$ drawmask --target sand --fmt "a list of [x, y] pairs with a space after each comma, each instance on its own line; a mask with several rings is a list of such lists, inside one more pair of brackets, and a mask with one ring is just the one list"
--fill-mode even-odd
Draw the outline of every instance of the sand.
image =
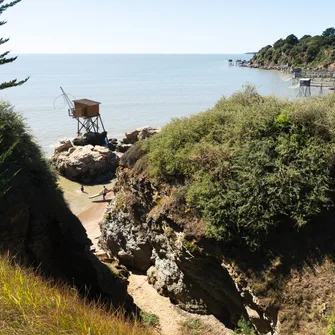
[[88, 236], [92, 242], [92, 249], [95, 249], [95, 253], [101, 251], [97, 244], [100, 234], [100, 230], [99, 223], [103, 218], [104, 213], [108, 204], [113, 197], [113, 193], [111, 192], [106, 195], [106, 201], [102, 201], [102, 195], [93, 199], [89, 199], [89, 197], [102, 191], [104, 185], [109, 189], [113, 188], [115, 182], [113, 180], [111, 183], [98, 185], [84, 186], [84, 192], [80, 191], [81, 184], [68, 180], [63, 177], [59, 177], [59, 184], [63, 190], [65, 199], [67, 202], [71, 210], [79, 219], [86, 230]]

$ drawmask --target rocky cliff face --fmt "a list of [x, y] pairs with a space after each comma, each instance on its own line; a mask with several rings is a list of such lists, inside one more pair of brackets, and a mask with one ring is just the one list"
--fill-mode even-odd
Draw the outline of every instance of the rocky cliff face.
[[[171, 204], [171, 190], [158, 187], [150, 182], [146, 178], [134, 175], [131, 170], [126, 168], [118, 170], [117, 196], [107, 211], [106, 219], [102, 221], [101, 228], [102, 234], [100, 244], [110, 257], [116, 257], [124, 264], [131, 268], [146, 272], [150, 283], [155, 287], [160, 294], [169, 297], [171, 301], [187, 311], [203, 314], [213, 314], [229, 327], [235, 327], [240, 318], [253, 316], [253, 321], [261, 333], [274, 333], [276, 328], [276, 315], [270, 314], [261, 305], [253, 295], [248, 285], [235, 270], [231, 265], [225, 264], [223, 254], [216, 242], [193, 236], [187, 227], [184, 218], [178, 215]], [[194, 229], [200, 225], [194, 216]]]
[[[281, 255], [267, 260], [260, 254], [256, 266], [248, 265], [242, 250], [229, 250], [217, 241], [207, 239], [203, 235], [203, 223], [190, 209], [175, 206], [178, 197], [172, 185], [158, 185], [146, 177], [125, 167], [117, 170], [116, 197], [107, 210], [106, 217], [101, 223], [102, 234], [100, 244], [110, 257], [115, 257], [131, 268], [146, 272], [149, 281], [160, 294], [169, 297], [171, 301], [187, 311], [205, 314], [213, 314], [227, 326], [234, 328], [241, 317], [250, 320], [258, 334], [315, 334], [315, 330], [326, 327], [325, 317], [332, 310], [335, 297], [333, 290], [335, 279], [333, 274], [334, 262], [320, 255], [328, 253], [334, 244], [328, 236], [332, 236], [333, 221], [325, 222], [323, 226], [317, 225], [312, 230], [300, 231], [301, 237], [297, 238], [291, 227], [286, 227], [274, 234], [274, 240], [268, 243], [275, 246], [277, 233], [283, 239], [285, 246], [281, 246]], [[314, 250], [318, 250], [320, 257], [316, 260], [307, 256]]]

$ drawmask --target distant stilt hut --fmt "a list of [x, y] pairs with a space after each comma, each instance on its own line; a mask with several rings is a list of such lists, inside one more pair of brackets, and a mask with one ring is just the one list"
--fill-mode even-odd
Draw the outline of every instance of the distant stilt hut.
[[71, 101], [67, 95], [61, 87], [62, 92], [65, 99], [68, 105], [68, 110], [69, 116], [77, 120], [77, 134], [79, 135], [84, 128], [86, 133], [91, 132], [95, 133], [99, 133], [101, 127], [104, 132], [105, 130], [99, 109], [100, 102], [95, 101], [87, 99], [82, 99]]
[[298, 97], [310, 97], [311, 95], [311, 88], [310, 90], [311, 84], [311, 79], [309, 78], [301, 78], [299, 81], [299, 90]]

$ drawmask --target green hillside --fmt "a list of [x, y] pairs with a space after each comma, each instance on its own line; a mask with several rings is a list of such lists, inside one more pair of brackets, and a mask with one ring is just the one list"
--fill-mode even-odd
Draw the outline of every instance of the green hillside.
[[251, 86], [244, 91], [235, 94], [230, 98], [222, 98], [213, 109], [190, 117], [175, 120], [163, 128], [162, 132], [149, 140], [134, 147], [123, 157], [121, 163], [130, 167], [135, 164], [134, 168], [161, 183], [167, 183], [176, 187], [176, 202], [185, 206], [185, 210], [196, 210], [206, 223], [207, 236], [233, 245], [255, 250], [262, 247], [271, 231], [285, 223], [297, 229], [310, 223], [312, 219], [333, 205], [334, 168], [333, 163], [335, 139], [335, 95], [322, 96], [305, 101], [292, 101], [260, 96]]
[[268, 45], [259, 50], [257, 54], [251, 60], [254, 64], [275, 65], [288, 64], [289, 66], [310, 67], [320, 67], [324, 68], [335, 69], [335, 29], [332, 27], [327, 29], [320, 35], [313, 36], [305, 35], [299, 39], [295, 35], [291, 34], [285, 38], [278, 39], [273, 45]]

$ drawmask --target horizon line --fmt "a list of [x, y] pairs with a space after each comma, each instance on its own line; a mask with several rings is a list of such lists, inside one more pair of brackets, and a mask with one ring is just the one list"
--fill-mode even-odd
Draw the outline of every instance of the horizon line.
[[239, 55], [248, 54], [251, 52], [246, 52], [240, 53], [236, 52], [222, 53], [75, 53], [77, 52], [71, 53], [65, 53], [39, 52], [34, 52], [28, 53], [24, 52], [16, 53], [11, 51], [10, 53], [12, 54], [21, 55]]

